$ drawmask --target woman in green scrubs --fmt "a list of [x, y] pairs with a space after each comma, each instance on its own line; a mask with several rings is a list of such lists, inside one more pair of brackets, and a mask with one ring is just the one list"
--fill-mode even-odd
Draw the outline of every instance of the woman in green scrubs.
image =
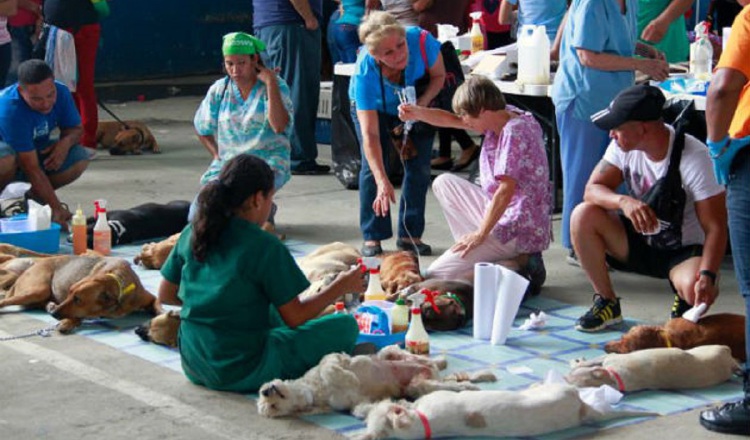
[[192, 382], [212, 389], [241, 392], [254, 392], [264, 383], [275, 378], [287, 379], [301, 376], [327, 354], [334, 352], [352, 353], [358, 334], [358, 325], [351, 315], [333, 315], [317, 318], [325, 307], [344, 294], [364, 291], [365, 281], [359, 267], [344, 272], [316, 295], [300, 300], [298, 295], [310, 285], [288, 250], [275, 236], [262, 230], [260, 226], [267, 220], [273, 201], [274, 174], [264, 160], [248, 154], [240, 154], [226, 163], [217, 179], [206, 184], [198, 196], [198, 212], [193, 222], [184, 229], [179, 240], [161, 271], [163, 278], [159, 290], [161, 303], [182, 306], [179, 342], [183, 371]]
[[689, 48], [685, 18], [685, 14], [692, 6], [695, 0], [639, 0], [637, 17], [638, 33], [642, 42], [652, 45], [664, 53], [669, 63], [676, 63], [688, 60]]

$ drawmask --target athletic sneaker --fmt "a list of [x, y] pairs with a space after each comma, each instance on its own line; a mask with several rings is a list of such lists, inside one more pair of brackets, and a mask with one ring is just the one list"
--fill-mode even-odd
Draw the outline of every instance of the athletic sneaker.
[[571, 248], [566, 258], [566, 262], [570, 265], [574, 266], [581, 267], [580, 263], [574, 250], [572, 249]]
[[621, 311], [619, 298], [612, 300], [607, 300], [598, 294], [594, 294], [594, 304], [588, 312], [578, 319], [575, 326], [576, 330], [587, 332], [595, 332], [620, 323], [623, 321]]
[[686, 301], [679, 296], [680, 295], [675, 294], [670, 316], [673, 320], [675, 318], [682, 317], [684, 313], [692, 308]]

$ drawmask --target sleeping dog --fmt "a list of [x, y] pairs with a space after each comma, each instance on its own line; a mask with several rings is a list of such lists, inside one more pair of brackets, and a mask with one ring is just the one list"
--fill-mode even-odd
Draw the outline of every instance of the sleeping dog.
[[733, 356], [743, 362], [747, 359], [745, 351], [745, 317], [741, 315], [723, 313], [703, 317], [696, 323], [683, 318], [675, 318], [668, 321], [664, 326], [642, 325], [633, 327], [619, 340], [606, 343], [604, 349], [608, 353], [628, 353], [649, 348], [672, 347], [687, 349], [703, 345], [725, 345], [730, 347]]
[[0, 308], [15, 305], [47, 309], [59, 321], [58, 330], [63, 333], [69, 332], [81, 324], [83, 319], [100, 317], [115, 318], [123, 316], [137, 310], [146, 310], [156, 314], [161, 311], [161, 306], [154, 296], [145, 289], [127, 261], [112, 257], [70, 256], [57, 256], [37, 260], [20, 275], [15, 283], [0, 302]]
[[100, 121], [97, 128], [96, 139], [97, 143], [108, 149], [111, 155], [141, 154], [142, 149], [150, 150], [154, 153], [161, 153], [157, 141], [149, 129], [144, 123], [136, 121], [123, 121], [123, 123], [116, 121]]
[[432, 300], [425, 301], [421, 307], [423, 323], [428, 331], [449, 331], [464, 327], [473, 315], [473, 300], [474, 290], [472, 285], [464, 281], [456, 280], [429, 279], [413, 285], [406, 290], [407, 296], [425, 289], [437, 293]]

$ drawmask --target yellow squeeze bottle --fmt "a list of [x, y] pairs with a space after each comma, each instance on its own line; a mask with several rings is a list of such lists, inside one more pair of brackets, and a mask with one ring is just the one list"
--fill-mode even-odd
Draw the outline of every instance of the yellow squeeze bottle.
[[472, 27], [470, 32], [471, 42], [471, 54], [484, 50], [484, 36], [481, 29], [480, 22], [482, 12], [480, 11], [470, 13], [473, 22]]
[[365, 292], [364, 297], [365, 301], [386, 300], [386, 294], [382, 288], [382, 287], [379, 275], [379, 268], [370, 268], [369, 271], [369, 278], [367, 290]]

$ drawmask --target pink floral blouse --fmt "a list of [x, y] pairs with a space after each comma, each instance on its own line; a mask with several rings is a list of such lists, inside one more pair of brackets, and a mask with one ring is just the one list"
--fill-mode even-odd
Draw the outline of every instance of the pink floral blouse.
[[485, 132], [485, 137], [480, 157], [480, 183], [487, 196], [491, 199], [498, 188], [498, 179], [502, 176], [508, 176], [516, 181], [516, 190], [509, 204], [492, 233], [505, 244], [515, 238], [518, 251], [525, 253], [538, 252], [548, 248], [551, 237], [550, 211], [551, 200], [548, 162], [541, 127], [532, 115], [510, 105], [506, 109], [516, 113], [520, 116], [510, 120], [505, 126], [499, 136], [490, 131]]

